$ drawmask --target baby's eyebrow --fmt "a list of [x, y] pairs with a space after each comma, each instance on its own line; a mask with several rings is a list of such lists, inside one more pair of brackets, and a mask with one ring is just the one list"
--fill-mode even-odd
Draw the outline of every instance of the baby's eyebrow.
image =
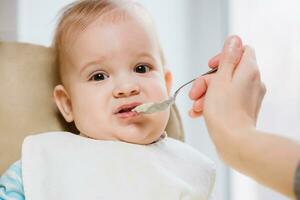
[[139, 53], [135, 56], [140, 57], [148, 57], [152, 59], [154, 59], [154, 56], [151, 54], [146, 52], [143, 52]]
[[98, 59], [93, 61], [90, 61], [83, 65], [84, 66], [80, 69], [80, 73], [81, 73], [85, 70], [92, 66], [98, 65], [105, 60], [105, 57], [102, 57]]

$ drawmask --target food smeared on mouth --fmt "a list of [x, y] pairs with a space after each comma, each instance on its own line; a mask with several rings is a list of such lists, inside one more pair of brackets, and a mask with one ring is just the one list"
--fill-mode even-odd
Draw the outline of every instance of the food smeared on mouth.
[[132, 110], [138, 106], [142, 104], [140, 103], [133, 103], [131, 104], [127, 104], [119, 107], [115, 113], [117, 115], [122, 118], [133, 117], [133, 116], [137, 116], [139, 114], [136, 112]]
[[148, 111], [148, 109], [154, 104], [152, 101], [151, 103], [147, 103], [143, 104], [140, 105], [135, 107], [132, 111], [139, 113], [142, 113]]

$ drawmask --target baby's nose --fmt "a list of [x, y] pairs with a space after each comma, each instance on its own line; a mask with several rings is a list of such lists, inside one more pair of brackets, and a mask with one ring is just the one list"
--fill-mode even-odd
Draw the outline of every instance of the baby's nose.
[[127, 83], [125, 84], [120, 85], [122, 86], [116, 87], [113, 91], [113, 95], [115, 98], [130, 97], [128, 96], [138, 95], [140, 93], [140, 89], [138, 85], [137, 84]]

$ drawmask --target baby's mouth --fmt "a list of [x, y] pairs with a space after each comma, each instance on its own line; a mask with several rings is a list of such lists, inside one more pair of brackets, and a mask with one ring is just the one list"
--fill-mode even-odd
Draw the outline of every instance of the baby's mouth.
[[134, 111], [132, 111], [134, 108], [142, 104], [143, 103], [139, 103], [137, 102], [135, 103], [125, 104], [117, 108], [116, 112], [115, 113], [115, 114], [120, 116], [123, 117], [127, 117], [134, 116], [138, 115], [138, 113]]
[[134, 108], [133, 106], [132, 108], [128, 108], [122, 109], [117, 113], [122, 113], [131, 112], [133, 108], [134, 110]]

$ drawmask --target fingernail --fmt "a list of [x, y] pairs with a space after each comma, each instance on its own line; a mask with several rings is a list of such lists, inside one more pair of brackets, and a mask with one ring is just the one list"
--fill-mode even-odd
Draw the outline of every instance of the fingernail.
[[224, 47], [228, 49], [236, 49], [241, 47], [241, 43], [238, 37], [234, 36], [229, 37], [226, 41], [225, 44], [225, 45]]
[[194, 113], [193, 109], [191, 109], [189, 110], [189, 114], [192, 118], [193, 117], [195, 116], [195, 111]]

